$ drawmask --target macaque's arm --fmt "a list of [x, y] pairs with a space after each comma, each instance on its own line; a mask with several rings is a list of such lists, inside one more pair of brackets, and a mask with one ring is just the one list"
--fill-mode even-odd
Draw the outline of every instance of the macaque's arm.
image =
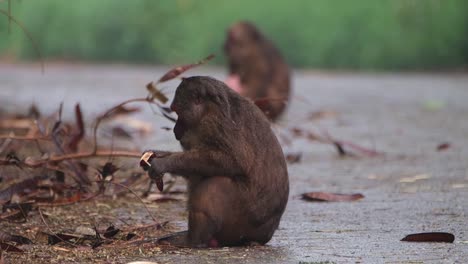
[[189, 177], [192, 175], [202, 175], [207, 177], [216, 176], [233, 176], [243, 174], [242, 170], [235, 160], [229, 156], [219, 151], [211, 151], [189, 150], [191, 151], [179, 152], [174, 152], [162, 158], [155, 158], [151, 160], [151, 168], [157, 175], [167, 172]]

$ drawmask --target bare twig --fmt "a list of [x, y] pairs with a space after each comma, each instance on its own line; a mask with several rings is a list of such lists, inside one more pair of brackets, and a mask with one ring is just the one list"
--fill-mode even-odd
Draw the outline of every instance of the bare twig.
[[13, 135], [9, 134], [11, 135], [0, 135], [0, 139], [20, 140], [30, 141], [45, 140], [50, 140], [50, 137], [48, 136], [17, 136]]
[[[97, 151], [96, 153], [92, 152], [84, 153], [77, 153], [61, 155], [57, 156], [53, 156], [49, 158], [36, 160], [28, 160], [22, 161], [21, 165], [33, 168], [39, 167], [47, 164], [48, 163], [55, 163], [60, 162], [65, 160], [76, 159], [84, 159], [100, 157], [110, 157], [108, 156], [116, 157], [120, 157], [141, 158], [141, 152], [123, 151]], [[0, 165], [9, 165], [10, 163], [8, 159], [0, 158]]]
[[94, 144], [93, 153], [97, 153], [98, 144], [97, 143], [97, 131], [101, 121], [108, 117], [112, 112], [121, 107], [127, 104], [137, 102], [146, 102], [156, 104], [156, 103], [151, 100], [151, 99], [147, 97], [145, 98], [138, 98], [130, 99], [120, 103], [106, 111], [106, 112], [98, 117], [97, 117], [93, 132], [93, 140]]
[[325, 136], [324, 140], [325, 140], [335, 145], [340, 155], [344, 156], [345, 155], [349, 155], [344, 149], [343, 147], [346, 146], [364, 155], [369, 157], [373, 157], [382, 155], [382, 153], [360, 146], [354, 143], [335, 139], [331, 137], [329, 133], [325, 130]]
[[70, 242], [65, 240], [60, 237], [54, 232], [53, 232], [51, 228], [47, 223], [44, 218], [43, 214], [40, 208], [41, 207], [38, 207], [38, 211], [40, 215], [40, 217], [44, 225], [45, 225], [49, 232], [51, 234], [55, 237], [64, 242], [74, 247], [76, 246], [76, 245]]
[[[40, 50], [31, 33], [27, 30], [25, 26], [17, 20], [10, 14], [10, 10], [7, 11], [0, 9], [0, 13], [8, 17], [10, 22], [11, 21], [13, 22], [21, 28], [27, 37], [30, 41], [35, 51], [38, 56], [41, 63], [41, 71], [44, 75], [45, 70], [44, 61], [40, 52]], [[9, 3], [11, 2], [9, 1], [8, 1]], [[10, 9], [10, 4], [9, 7]]]
[[142, 203], [146, 210], [149, 216], [156, 222], [158, 222], [154, 216], [151, 213], [149, 209], [144, 202], [141, 197], [137, 194], [130, 188], [127, 186], [119, 183], [107, 181], [95, 181], [98, 183], [110, 183], [128, 190], [129, 191]]
[[11, 6], [12, 8], [11, 4], [11, 0], [8, 0], [8, 13], [10, 17], [8, 19], [8, 34], [12, 33], [11, 32]]

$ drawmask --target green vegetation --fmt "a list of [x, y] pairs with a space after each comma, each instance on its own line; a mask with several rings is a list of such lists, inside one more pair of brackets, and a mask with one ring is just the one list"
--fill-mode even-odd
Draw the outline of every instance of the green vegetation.
[[[129, 1], [95, 0], [66, 1], [60, 0], [12, 0], [13, 14], [32, 34], [44, 56], [50, 58], [102, 61], [117, 61], [172, 64], [197, 60], [211, 53], [218, 54], [217, 62], [221, 63], [223, 59], [221, 48], [226, 28], [235, 21], [245, 19], [255, 22], [280, 48], [289, 62], [297, 67], [364, 69], [437, 69], [464, 67], [468, 62], [468, 1], [462, 0], [362, 0], [358, 1], [302, 0], [286, 1], [170, 0], [133, 0]], [[8, 19], [0, 16], [0, 54], [27, 59], [36, 58], [32, 45], [17, 26], [12, 25], [12, 33], [8, 34]], [[0, 9], [7, 10], [7, 1], [0, 1]]]

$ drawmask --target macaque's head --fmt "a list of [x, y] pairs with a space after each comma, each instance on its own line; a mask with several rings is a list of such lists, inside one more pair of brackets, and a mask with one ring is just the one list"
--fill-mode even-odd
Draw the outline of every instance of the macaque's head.
[[178, 116], [174, 131], [177, 140], [181, 139], [187, 130], [197, 127], [203, 120], [216, 118], [221, 119], [230, 118], [229, 103], [228, 99], [229, 89], [224, 83], [210, 77], [198, 76], [193, 77], [184, 78], [177, 88], [174, 99], [170, 107]]
[[250, 22], [241, 21], [233, 25], [228, 29], [226, 39], [224, 45], [224, 50], [226, 54], [230, 57], [243, 55], [247, 51], [254, 45], [258, 45], [259, 42], [263, 40], [263, 37], [259, 30]]

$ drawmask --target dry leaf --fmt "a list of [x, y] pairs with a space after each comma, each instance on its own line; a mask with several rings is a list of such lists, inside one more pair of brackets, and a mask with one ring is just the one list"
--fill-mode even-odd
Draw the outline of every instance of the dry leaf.
[[0, 241], [0, 248], [2, 251], [11, 252], [23, 252], [23, 250], [22, 250], [17, 247], [10, 244], [6, 243]]
[[116, 229], [112, 224], [111, 226], [109, 226], [106, 230], [103, 235], [104, 237], [109, 239], [110, 238], [114, 237], [116, 234], [120, 232], [120, 229]]
[[302, 153], [300, 152], [296, 153], [290, 153], [286, 154], [285, 158], [287, 162], [291, 164], [300, 162], [302, 157]]
[[168, 98], [157, 88], [155, 83], [153, 82], [151, 82], [147, 84], [146, 87], [151, 96], [150, 97], [151, 100], [157, 99], [159, 101], [164, 104], [165, 103], [168, 101]]
[[302, 199], [310, 201], [327, 202], [334, 202], [351, 201], [355, 201], [364, 198], [364, 195], [360, 194], [361, 193], [351, 194], [350, 194], [328, 193], [324, 192], [308, 192], [310, 193], [306, 193], [302, 194]]
[[320, 110], [322, 111], [318, 111], [310, 113], [308, 119], [311, 120], [316, 120], [328, 118], [334, 118], [338, 115], [336, 111], [330, 110]]
[[406, 177], [399, 180], [400, 183], [412, 183], [416, 181], [421, 180], [429, 179], [431, 177], [427, 174], [420, 174], [409, 177]]
[[196, 63], [180, 66], [177, 67], [172, 69], [165, 74], [159, 79], [157, 83], [160, 83], [165, 82], [171, 80], [175, 78], [184, 72], [195, 67], [203, 64], [216, 57], [212, 54], [202, 60]]
[[76, 132], [71, 138], [68, 144], [68, 148], [75, 153], [78, 149], [78, 145], [83, 138], [85, 134], [84, 123], [82, 115], [82, 112], [79, 104], [76, 104], [75, 108], [76, 124], [77, 131]]
[[25, 237], [18, 235], [13, 235], [0, 231], [0, 241], [5, 242], [14, 242], [18, 244], [32, 244], [33, 242], [29, 239]]
[[446, 143], [442, 143], [437, 146], [437, 151], [442, 151], [446, 150], [451, 147], [451, 144], [448, 142], [444, 142]]
[[444, 232], [429, 232], [425, 233], [421, 233], [413, 234], [408, 235], [402, 239], [401, 240], [401, 241], [412, 242], [440, 242], [451, 243], [455, 240], [455, 236], [453, 234]]

